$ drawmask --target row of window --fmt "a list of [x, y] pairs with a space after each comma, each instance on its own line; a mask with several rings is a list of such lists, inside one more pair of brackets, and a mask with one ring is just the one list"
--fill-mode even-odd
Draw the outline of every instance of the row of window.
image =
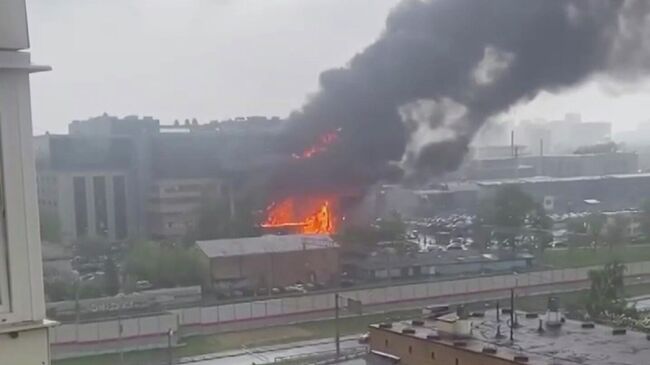
[[[107, 236], [108, 218], [107, 185], [106, 177], [102, 176], [94, 176], [91, 181], [93, 194], [95, 223], [94, 231], [98, 234]], [[113, 194], [113, 199], [115, 230], [115, 237], [118, 239], [126, 238], [127, 233], [126, 190], [125, 176], [112, 176]], [[75, 221], [77, 236], [85, 236], [89, 234], [88, 209], [88, 205], [86, 193], [86, 178], [82, 176], [73, 177], [73, 189]]]

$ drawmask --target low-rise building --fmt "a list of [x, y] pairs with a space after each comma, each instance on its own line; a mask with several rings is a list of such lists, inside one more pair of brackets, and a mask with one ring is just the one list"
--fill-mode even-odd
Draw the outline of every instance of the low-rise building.
[[631, 365], [646, 364], [650, 356], [650, 342], [644, 333], [564, 319], [559, 311], [551, 310], [542, 315], [517, 311], [515, 315], [517, 320], [510, 339], [510, 315], [503, 313], [498, 320], [496, 310], [468, 315], [461, 312], [444, 314], [430, 319], [371, 325], [369, 329], [370, 349], [374, 354], [388, 358], [405, 365], [509, 365], [513, 364], [554, 365], [592, 364], [605, 365]]
[[529, 270], [533, 265], [534, 256], [524, 252], [519, 253], [505, 252], [483, 253], [472, 250], [451, 250], [445, 251], [424, 252], [402, 255], [384, 253], [368, 257], [356, 265], [358, 274], [362, 280], [374, 280], [421, 278], [428, 276], [435, 276], [505, 272], [522, 271]]
[[204, 284], [206, 288], [215, 291], [225, 291], [237, 289], [250, 289], [283, 287], [299, 283], [310, 283], [331, 284], [337, 280], [339, 269], [339, 247], [329, 236], [321, 235], [267, 235], [258, 237], [198, 241], [196, 244], [202, 255], [206, 269]]

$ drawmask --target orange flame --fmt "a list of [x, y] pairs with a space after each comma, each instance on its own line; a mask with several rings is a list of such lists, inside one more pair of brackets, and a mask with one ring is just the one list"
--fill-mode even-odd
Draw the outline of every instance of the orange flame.
[[334, 225], [335, 218], [330, 203], [327, 199], [318, 199], [315, 210], [310, 211], [307, 215], [300, 216], [297, 211], [294, 197], [290, 197], [283, 200], [279, 203], [272, 203], [267, 209], [267, 216], [266, 221], [260, 225], [265, 228], [294, 228], [298, 233], [307, 234], [330, 234], [335, 232]]
[[292, 156], [295, 159], [307, 159], [327, 151], [329, 146], [338, 140], [341, 129], [339, 127], [336, 131], [330, 132], [324, 134], [319, 137], [317, 142], [313, 145], [309, 147], [299, 154], [294, 153]]

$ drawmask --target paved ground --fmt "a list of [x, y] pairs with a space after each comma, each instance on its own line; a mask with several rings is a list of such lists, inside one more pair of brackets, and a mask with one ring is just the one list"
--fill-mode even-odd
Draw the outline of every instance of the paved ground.
[[[252, 349], [231, 351], [194, 357], [185, 359], [186, 361], [193, 360], [192, 364], [207, 365], [235, 365], [268, 363], [272, 362], [278, 357], [292, 356], [317, 352], [333, 351], [335, 347], [332, 339], [304, 341]], [[508, 297], [509, 291], [497, 291], [489, 294], [484, 293], [466, 294], [447, 297], [419, 302], [413, 302], [376, 306], [365, 313], [387, 312], [416, 307], [426, 304], [450, 304], [483, 301]], [[584, 289], [589, 286], [584, 283], [572, 283], [570, 284], [556, 284], [525, 290], [520, 288], [518, 296], [539, 295], [554, 292], [567, 292]], [[357, 341], [358, 335], [343, 338], [341, 349], [347, 349], [360, 346]], [[648, 282], [650, 277], [645, 276], [626, 279], [626, 286]], [[372, 364], [368, 360], [359, 359], [340, 363], [347, 365], [359, 365]]]
[[[333, 339], [327, 339], [325, 340], [302, 341], [288, 344], [225, 352], [209, 355], [191, 357], [182, 359], [180, 363], [188, 363], [196, 365], [235, 365], [271, 363], [278, 358], [287, 357], [324, 352], [330, 352], [335, 350], [335, 345]], [[357, 341], [357, 336], [348, 337], [342, 338], [340, 347], [342, 351], [361, 347]]]

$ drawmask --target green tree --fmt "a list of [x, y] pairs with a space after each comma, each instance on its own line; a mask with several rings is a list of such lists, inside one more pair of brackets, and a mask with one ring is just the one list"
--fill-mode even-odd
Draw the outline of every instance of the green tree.
[[650, 238], [650, 199], [646, 199], [642, 204], [641, 208], [640, 217], [641, 228], [643, 232], [646, 237], [646, 239]]
[[105, 290], [105, 294], [110, 296], [114, 296], [118, 293], [120, 288], [119, 275], [117, 267], [113, 259], [109, 257], [106, 261], [104, 269], [105, 274], [104, 278]]
[[77, 240], [74, 244], [74, 250], [76, 255], [89, 258], [97, 258], [103, 255], [109, 254], [110, 250], [110, 243], [106, 239], [95, 237], [82, 237]]
[[377, 230], [379, 237], [378, 237], [380, 241], [396, 241], [404, 239], [406, 231], [406, 226], [400, 214], [396, 212], [392, 212], [388, 218], [379, 220], [376, 222]]
[[591, 284], [586, 300], [585, 308], [592, 318], [598, 318], [607, 313], [622, 313], [626, 308], [626, 302], [624, 298], [624, 273], [626, 269], [625, 265], [617, 261], [613, 261], [606, 264], [602, 269], [589, 271], [589, 277]]
[[131, 281], [143, 280], [147, 280], [157, 287], [171, 287], [193, 285], [198, 285], [201, 281], [201, 267], [197, 251], [192, 248], [188, 248], [173, 244], [169, 244], [147, 241], [142, 242], [137, 242], [131, 249], [127, 255], [126, 262], [126, 271], [131, 277]]
[[591, 213], [586, 219], [587, 234], [591, 237], [593, 247], [596, 249], [600, 244], [603, 228], [606, 222], [606, 216], [601, 213]]
[[479, 210], [479, 225], [485, 225], [492, 226], [494, 234], [504, 245], [515, 249], [515, 237], [520, 234], [530, 215], [535, 212], [537, 206], [531, 197], [515, 185], [507, 185], [498, 189], [492, 199], [482, 201]]
[[606, 241], [610, 251], [615, 247], [622, 244], [626, 236], [626, 231], [629, 223], [629, 219], [625, 216], [618, 214], [613, 217], [612, 221], [606, 225]]
[[44, 289], [46, 297], [48, 302], [54, 302], [61, 301], [70, 300], [74, 298], [74, 288], [70, 281], [65, 280], [62, 278], [54, 278], [53, 280], [44, 280]]
[[61, 243], [61, 225], [58, 217], [54, 214], [48, 212], [44, 212], [42, 209], [39, 211], [39, 215], [40, 229], [41, 239], [48, 242], [52, 242]]
[[230, 196], [223, 196], [213, 199], [205, 199], [203, 204], [198, 212], [198, 220], [197, 225], [193, 231], [188, 234], [185, 241], [192, 243], [198, 240], [258, 236], [261, 232], [259, 226], [259, 218], [255, 216], [255, 212], [259, 210], [255, 202], [257, 201], [256, 197], [236, 197], [231, 201]]
[[529, 215], [528, 223], [536, 246], [539, 251], [540, 257], [543, 257], [544, 249], [552, 242], [553, 238], [551, 231], [552, 225], [553, 223], [550, 217], [549, 218], [541, 204], [535, 204], [535, 208]]

